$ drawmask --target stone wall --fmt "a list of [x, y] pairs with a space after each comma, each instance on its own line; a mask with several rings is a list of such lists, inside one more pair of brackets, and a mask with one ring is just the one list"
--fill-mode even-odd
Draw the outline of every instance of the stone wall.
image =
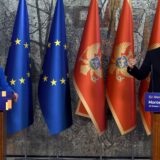
[[[74, 125], [71, 128], [56, 136], [50, 136], [48, 130], [41, 113], [37, 96], [37, 83], [39, 79], [39, 75], [41, 70], [41, 65], [44, 55], [44, 51], [48, 36], [50, 23], [54, 10], [56, 0], [26, 0], [28, 6], [30, 22], [31, 52], [32, 66], [33, 88], [34, 112], [34, 124], [29, 128], [13, 136], [7, 138], [7, 155], [19, 156], [95, 156], [118, 157], [150, 157], [150, 137], [147, 137], [142, 124], [138, 111], [138, 104], [137, 107], [137, 111], [138, 117], [137, 128], [132, 132], [124, 136], [121, 136], [119, 131], [111, 114], [108, 109], [107, 115], [108, 119], [108, 128], [104, 135], [99, 137], [93, 125], [90, 120], [74, 115], [78, 99], [71, 78], [72, 105]], [[67, 35], [69, 50], [69, 66], [70, 74], [72, 75], [76, 56], [80, 43], [82, 33], [88, 10], [89, 0], [64, 0], [66, 15], [66, 23]], [[142, 54], [140, 64], [145, 55], [150, 34], [157, 1], [147, 0], [132, 0], [134, 21], [135, 55]], [[119, 18], [119, 16], [123, 0], [99, 0], [99, 4], [101, 24], [101, 32], [103, 55], [103, 60], [106, 72], [107, 66], [111, 52], [112, 46], [114, 40]], [[18, 2], [18, 0], [0, 0], [0, 61], [2, 66], [5, 66], [12, 30]], [[139, 82], [137, 82], [137, 87], [138, 89]]]

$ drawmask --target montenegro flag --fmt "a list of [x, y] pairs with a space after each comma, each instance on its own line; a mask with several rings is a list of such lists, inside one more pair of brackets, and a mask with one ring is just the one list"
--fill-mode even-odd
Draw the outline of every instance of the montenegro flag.
[[[139, 95], [140, 107], [140, 111], [142, 119], [147, 135], [150, 135], [151, 133], [151, 113], [147, 112], [145, 112], [144, 101], [144, 96], [148, 89], [149, 88], [150, 76], [145, 79], [146, 80], [141, 81], [140, 87], [139, 90]], [[150, 36], [150, 41], [148, 49], [149, 50], [155, 49], [160, 47], [160, 28], [159, 30], [160, 26], [160, 0], [158, 0], [157, 10], [156, 13], [153, 26], [152, 31], [151, 38]]]
[[113, 49], [113, 52], [111, 56], [110, 63], [108, 69], [107, 75], [106, 90], [107, 98], [110, 109], [122, 135], [127, 133], [134, 129], [136, 125], [136, 114], [135, 87], [135, 82], [134, 78], [127, 73], [127, 68], [128, 64], [127, 62], [129, 58], [133, 58], [134, 49], [133, 30], [133, 26], [132, 11], [131, 4], [130, 0], [124, 0], [123, 7], [121, 13], [118, 29]]
[[105, 101], [104, 84], [102, 66], [101, 57], [102, 59], [100, 40], [100, 33], [99, 14], [97, 0], [91, 0], [91, 2], [87, 19], [84, 30], [80, 47], [76, 61], [73, 78], [74, 80], [74, 84], [77, 92], [80, 99], [76, 113], [79, 115], [91, 118], [91, 119], [95, 126], [99, 134], [101, 134], [105, 131], [106, 127], [105, 105]]

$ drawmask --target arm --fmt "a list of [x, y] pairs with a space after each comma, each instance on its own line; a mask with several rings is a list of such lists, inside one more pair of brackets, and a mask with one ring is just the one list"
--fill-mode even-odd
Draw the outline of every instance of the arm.
[[127, 69], [128, 73], [135, 77], [135, 78], [139, 80], [143, 80], [143, 79], [147, 78], [147, 77], [149, 74], [151, 70], [151, 61], [150, 55], [149, 51], [146, 55], [146, 56], [141, 67], [140, 68], [139, 70], [135, 65], [134, 63], [132, 68], [132, 65], [129, 65]]

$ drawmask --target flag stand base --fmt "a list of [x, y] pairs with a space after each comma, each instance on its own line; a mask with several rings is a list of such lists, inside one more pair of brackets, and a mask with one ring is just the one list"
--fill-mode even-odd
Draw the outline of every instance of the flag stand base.
[[156, 114], [155, 112], [152, 116], [152, 160], [160, 160], [160, 114], [158, 113]]
[[3, 111], [0, 111], [0, 160], [4, 160], [5, 158], [4, 159], [5, 149], [5, 139], [4, 132], [5, 134], [4, 129], [4, 115]]

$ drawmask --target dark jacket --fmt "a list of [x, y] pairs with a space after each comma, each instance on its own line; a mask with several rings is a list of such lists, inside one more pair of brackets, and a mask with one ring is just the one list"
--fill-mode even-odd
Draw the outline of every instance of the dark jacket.
[[151, 71], [151, 80], [150, 82], [148, 91], [151, 92], [160, 92], [160, 48], [158, 48], [147, 52], [146, 55], [146, 56], [141, 67], [140, 68], [139, 70], [137, 67], [134, 67], [132, 70], [129, 66], [127, 69], [128, 73], [135, 77], [136, 79], [141, 80], [146, 79], [149, 74]]

